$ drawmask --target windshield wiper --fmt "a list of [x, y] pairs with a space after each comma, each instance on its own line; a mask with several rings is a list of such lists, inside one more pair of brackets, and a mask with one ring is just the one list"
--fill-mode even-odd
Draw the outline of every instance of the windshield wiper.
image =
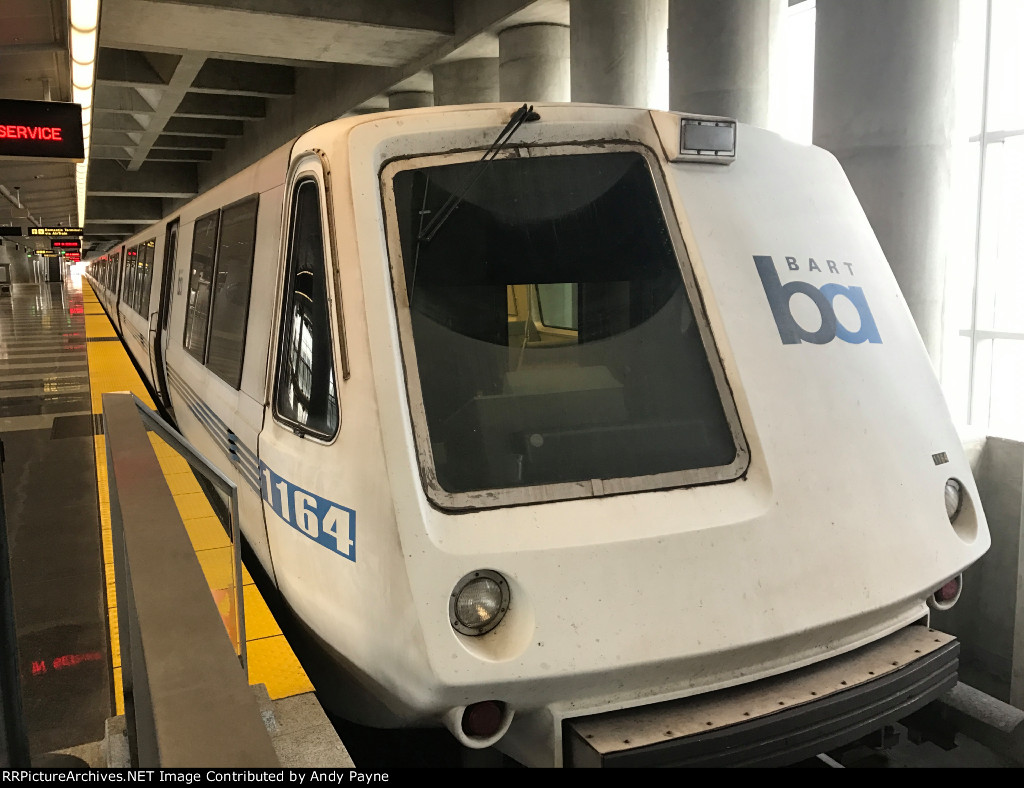
[[417, 235], [417, 244], [430, 242], [447, 219], [459, 205], [487, 167], [487, 164], [501, 152], [513, 135], [524, 122], [532, 122], [540, 119], [540, 115], [534, 111], [533, 106], [525, 104], [517, 110], [476, 165], [462, 191], [450, 196], [431, 220]]

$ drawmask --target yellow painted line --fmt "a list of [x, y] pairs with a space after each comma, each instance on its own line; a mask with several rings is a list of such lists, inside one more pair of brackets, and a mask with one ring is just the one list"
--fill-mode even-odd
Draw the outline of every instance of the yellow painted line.
[[[233, 556], [227, 536], [186, 461], [159, 437], [151, 433], [150, 438], [211, 590], [226, 621], [230, 620], [233, 595]], [[313, 691], [312, 686], [284, 638], [278, 625], [258, 592], [248, 571], [243, 567], [242, 583], [246, 614], [247, 646], [251, 684], [266, 684], [270, 698], [276, 699]], [[102, 412], [101, 394], [112, 391], [131, 391], [150, 407], [154, 407], [145, 386], [120, 342], [87, 342], [93, 414]], [[124, 712], [112, 547], [105, 447], [105, 436], [97, 435], [94, 440], [112, 661], [117, 715]], [[87, 339], [117, 337], [116, 333], [88, 282], [83, 282]]]
[[281, 630], [255, 585], [248, 585], [243, 587], [247, 642], [268, 637], [278, 636], [282, 634]]
[[277, 636], [247, 641], [250, 679], [251, 684], [265, 683], [270, 698], [275, 700], [312, 691], [313, 687], [294, 654], [283, 636]]
[[198, 552], [217, 548], [230, 546], [230, 541], [219, 519], [215, 516], [192, 518], [184, 521], [186, 529], [192, 542], [194, 549]]
[[124, 714], [124, 707], [122, 683], [122, 671], [120, 667], [116, 667], [113, 671], [113, 678], [115, 695], [116, 715], [120, 716]]

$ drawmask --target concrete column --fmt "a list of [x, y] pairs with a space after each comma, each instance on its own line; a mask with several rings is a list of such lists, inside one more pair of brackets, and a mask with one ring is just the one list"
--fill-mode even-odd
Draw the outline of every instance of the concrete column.
[[681, 111], [732, 117], [742, 122], [763, 127], [767, 124], [768, 112], [770, 50], [784, 7], [781, 0], [670, 0], [668, 31], [670, 109]]
[[569, 102], [571, 97], [569, 46], [569, 28], [561, 25], [543, 24], [533, 24], [508, 28], [499, 33], [499, 69], [500, 101]]
[[958, 3], [929, 0], [817, 0], [813, 142], [837, 155], [856, 191], [911, 310], [934, 365], [939, 365], [946, 231], [943, 223], [951, 173], [951, 131], [953, 123], [953, 57], [958, 25]]
[[425, 91], [400, 91], [388, 94], [389, 109], [394, 110], [434, 106], [434, 97], [433, 93]]
[[668, 0], [570, 0], [571, 101], [651, 108], [667, 108], [668, 72], [667, 40], [668, 26]]
[[434, 104], [438, 106], [496, 102], [500, 100], [498, 58], [473, 58], [464, 60], [437, 63], [431, 69], [434, 82]]

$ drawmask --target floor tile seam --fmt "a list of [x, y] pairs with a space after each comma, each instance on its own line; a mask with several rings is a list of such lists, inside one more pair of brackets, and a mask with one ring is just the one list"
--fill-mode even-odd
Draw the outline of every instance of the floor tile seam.
[[278, 638], [284, 639], [287, 645], [287, 641], [282, 633], [271, 635], [267, 635], [254, 638], [246, 638], [246, 642], [248, 646], [248, 644], [257, 643], [263, 641], [272, 640]]
[[49, 394], [53, 395], [64, 394], [78, 394], [90, 391], [88, 383], [79, 385], [68, 388], [73, 390], [67, 390], [59, 392], [51, 391], [45, 391], [44, 387], [40, 386], [32, 387], [21, 387], [14, 389], [0, 389], [0, 400], [8, 398], [28, 397], [26, 396]]

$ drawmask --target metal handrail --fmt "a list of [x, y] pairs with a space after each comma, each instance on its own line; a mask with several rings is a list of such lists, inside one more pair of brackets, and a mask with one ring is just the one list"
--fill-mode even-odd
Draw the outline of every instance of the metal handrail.
[[[223, 623], [211, 596], [200, 565], [144, 427], [144, 421], [179, 449], [192, 466], [205, 472], [218, 489], [233, 490], [234, 485], [204, 461], [191, 445], [129, 393], [102, 394], [105, 430], [116, 592], [121, 648], [122, 682], [130, 759], [133, 767], [274, 766], [280, 765], [253, 692], [224, 631]], [[232, 530], [237, 537], [237, 499], [232, 495]]]
[[230, 524], [226, 529], [233, 551], [234, 576], [237, 580], [235, 605], [236, 617], [236, 630], [239, 640], [239, 658], [248, 678], [248, 671], [242, 575], [241, 542], [240, 533], [238, 529], [239, 517], [237, 486], [214, 466], [206, 460], [186, 438], [151, 409], [146, 406], [136, 395], [132, 394], [132, 398], [144, 422], [166, 442], [174, 448], [192, 468], [230, 498]]

